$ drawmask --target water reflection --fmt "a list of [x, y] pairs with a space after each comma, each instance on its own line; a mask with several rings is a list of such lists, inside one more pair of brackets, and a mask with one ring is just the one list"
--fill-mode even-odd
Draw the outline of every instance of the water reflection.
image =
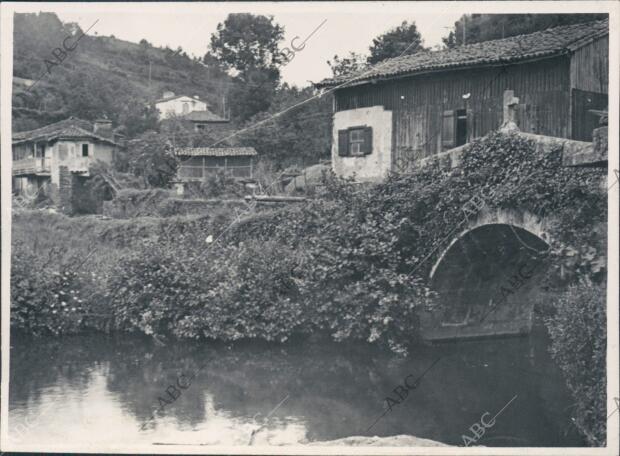
[[[105, 336], [97, 335], [55, 339], [12, 339], [9, 426], [11, 439], [46, 444], [111, 442], [133, 444], [174, 443], [248, 445], [253, 431], [257, 431], [253, 443], [281, 445], [362, 435], [383, 410], [384, 400], [408, 374], [419, 375], [440, 356], [442, 360], [427, 373], [417, 389], [388, 413], [367, 434], [383, 436], [408, 434], [456, 445], [485, 411], [494, 413], [516, 394], [518, 398], [478, 443], [487, 446], [580, 446], [584, 443], [571, 426], [568, 406], [572, 403], [560, 374], [549, 358], [546, 338], [540, 327], [530, 337], [466, 342], [419, 348], [408, 360], [368, 346], [317, 341], [293, 342], [284, 346], [253, 343], [235, 345], [174, 343], [161, 348], [145, 338], [125, 335]], [[180, 396], [152, 418], [160, 397], [169, 398], [165, 390], [183, 374], [189, 376], [200, 368], [201, 372]], [[267, 421], [266, 416], [289, 394], [288, 398]]]

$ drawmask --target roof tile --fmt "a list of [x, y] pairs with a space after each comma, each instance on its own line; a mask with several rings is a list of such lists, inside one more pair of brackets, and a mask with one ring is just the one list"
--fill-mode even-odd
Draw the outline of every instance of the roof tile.
[[34, 130], [18, 132], [12, 133], [12, 140], [13, 144], [23, 142], [36, 140], [49, 141], [61, 138], [94, 138], [106, 143], [117, 144], [109, 138], [92, 132], [93, 128], [92, 124], [87, 121], [72, 117]]
[[513, 36], [508, 38], [471, 44], [438, 51], [424, 51], [409, 55], [387, 59], [361, 71], [355, 76], [350, 74], [324, 80], [316, 84], [317, 88], [338, 85], [354, 85], [372, 80], [419, 73], [419, 72], [436, 71], [458, 67], [468, 67], [499, 63], [507, 63], [539, 57], [548, 57], [573, 51], [609, 33], [609, 20], [597, 21], [556, 27], [524, 35]]
[[254, 156], [258, 155], [256, 151], [253, 147], [224, 147], [220, 148], [210, 147], [203, 147], [191, 148], [179, 148], [174, 151], [177, 156], [210, 156], [215, 157], [238, 156]]

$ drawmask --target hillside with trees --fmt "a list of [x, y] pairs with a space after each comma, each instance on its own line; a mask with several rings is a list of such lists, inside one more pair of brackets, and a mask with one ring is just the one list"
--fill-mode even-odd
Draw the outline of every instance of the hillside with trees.
[[[33, 87], [16, 89], [13, 94], [13, 131], [29, 130], [73, 116], [90, 121], [106, 115], [126, 136], [139, 151], [156, 143], [160, 145], [169, 142], [176, 146], [242, 145], [255, 147], [261, 157], [279, 169], [293, 164], [314, 163], [329, 156], [331, 124], [331, 96], [302, 103], [315, 95], [312, 88], [299, 89], [282, 83], [279, 68], [286, 63], [280, 51], [284, 29], [270, 17], [250, 14], [230, 14], [211, 36], [204, 34], [209, 50], [202, 58], [190, 58], [182, 49], [158, 48], [143, 40], [133, 43], [110, 37], [92, 36], [75, 23], [64, 23], [53, 13], [15, 14], [14, 39], [14, 77], [37, 81]], [[232, 120], [229, 124], [198, 133], [181, 125], [163, 132], [152, 104], [166, 89], [181, 94], [196, 95], [207, 101], [210, 110]], [[264, 121], [276, 113], [299, 103], [304, 104], [276, 121]], [[74, 47], [61, 61], [51, 53], [57, 47], [62, 49], [65, 41], [68, 48]], [[249, 29], [254, 30], [252, 36], [239, 40], [240, 32]]]
[[[214, 112], [223, 115], [223, 98], [234, 83], [216, 61], [210, 60], [207, 65], [196, 58], [190, 58], [182, 49], [158, 48], [143, 40], [138, 44], [111, 37], [84, 35], [76, 42], [85, 31], [74, 23], [64, 24], [53, 12], [35, 14], [15, 14], [14, 31], [14, 76], [38, 81], [33, 87], [13, 93], [13, 128], [17, 131], [31, 129], [72, 116], [90, 120], [105, 115], [116, 125], [124, 125], [129, 136], [154, 127], [156, 117], [154, 112], [145, 106], [160, 97], [165, 90], [199, 96], [207, 101]], [[66, 48], [75, 47], [64, 57], [56, 58], [52, 53], [55, 47], [63, 49], [63, 42], [67, 37]]]

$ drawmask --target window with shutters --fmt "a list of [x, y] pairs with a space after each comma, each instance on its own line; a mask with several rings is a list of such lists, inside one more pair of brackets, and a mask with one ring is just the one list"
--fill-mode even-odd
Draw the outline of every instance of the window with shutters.
[[364, 126], [362, 127], [352, 127], [345, 130], [338, 130], [338, 156], [364, 156], [372, 153], [372, 128]]

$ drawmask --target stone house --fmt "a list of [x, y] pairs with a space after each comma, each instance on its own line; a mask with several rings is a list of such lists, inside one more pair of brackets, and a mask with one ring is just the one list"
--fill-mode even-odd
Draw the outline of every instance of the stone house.
[[14, 193], [32, 195], [42, 192], [49, 195], [57, 204], [71, 189], [62, 184], [78, 179], [89, 178], [89, 166], [97, 161], [112, 163], [119, 145], [116, 140], [110, 121], [106, 119], [97, 120], [93, 123], [72, 117], [34, 130], [12, 133], [12, 180]]
[[608, 104], [609, 22], [604, 20], [552, 28], [530, 34], [466, 45], [438, 51], [427, 51], [385, 60], [356, 74], [327, 79], [315, 85], [318, 89], [335, 87], [332, 144], [332, 168], [340, 176], [356, 176], [357, 181], [378, 181], [396, 169], [395, 163], [411, 163], [467, 143], [500, 127], [506, 114], [506, 94], [512, 95], [508, 101], [519, 129], [524, 132], [591, 142], [593, 129], [598, 126], [598, 118], [593, 112], [606, 109]]

